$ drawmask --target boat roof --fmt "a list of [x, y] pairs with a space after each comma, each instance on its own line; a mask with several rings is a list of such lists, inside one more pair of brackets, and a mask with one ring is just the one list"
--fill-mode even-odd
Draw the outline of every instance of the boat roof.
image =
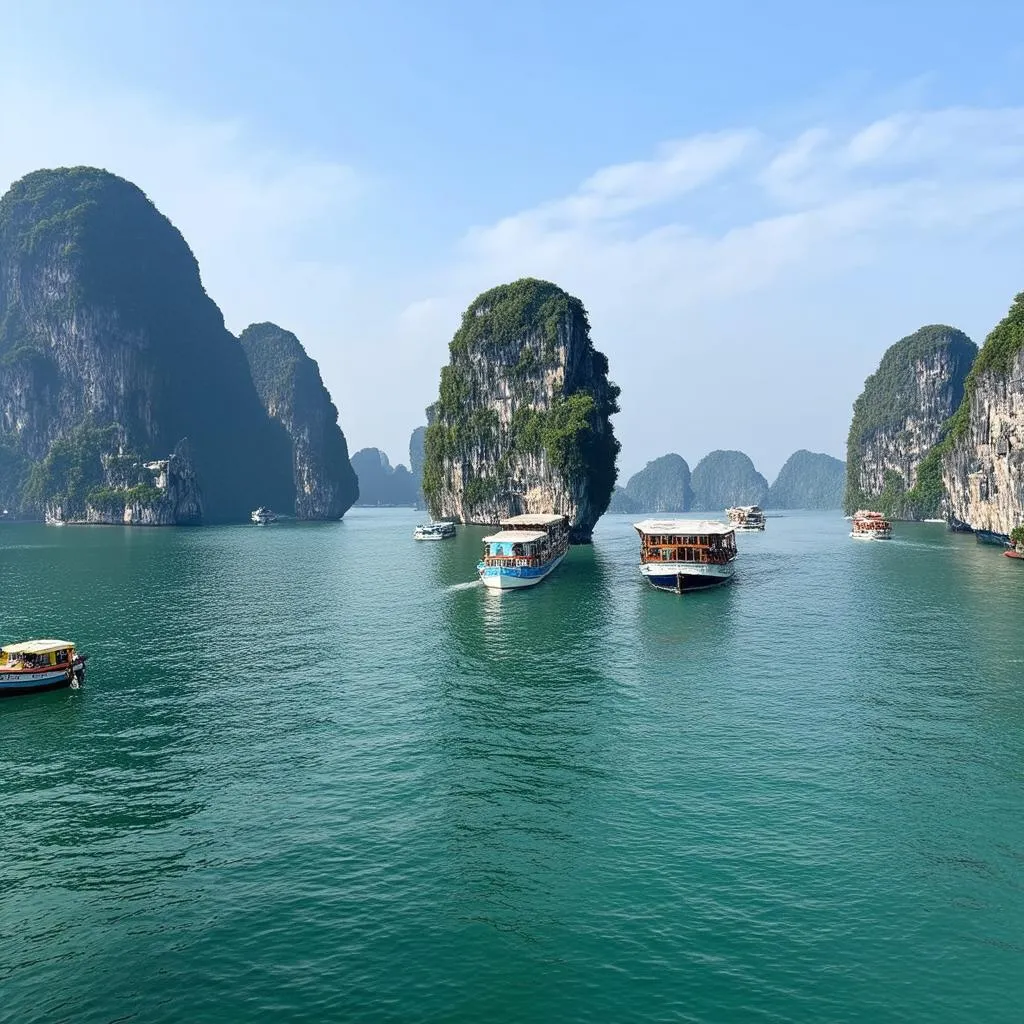
[[37, 639], [4, 646], [2, 650], [9, 654], [45, 654], [74, 647], [75, 645], [71, 642], [55, 639]]
[[533, 514], [527, 513], [500, 520], [500, 526], [511, 526], [552, 525], [566, 519], [565, 515], [553, 514]]
[[633, 524], [635, 529], [642, 535], [658, 535], [662, 534], [683, 535], [725, 535], [734, 532], [734, 526], [716, 520], [658, 519], [648, 519]]
[[759, 506], [755, 505], [749, 506], [735, 506], [731, 507], [726, 510], [728, 512], [740, 511], [745, 512], [758, 512], [763, 510]]
[[497, 542], [520, 543], [526, 543], [546, 538], [547, 534], [542, 531], [502, 530], [497, 533], [483, 538], [484, 543]]

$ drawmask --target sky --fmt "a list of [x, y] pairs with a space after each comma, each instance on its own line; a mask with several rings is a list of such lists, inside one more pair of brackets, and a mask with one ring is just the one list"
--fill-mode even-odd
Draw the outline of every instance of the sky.
[[313, 2], [0, 0], [0, 189], [39, 167], [93, 164], [133, 180], [183, 233], [199, 262], [205, 286], [234, 332], [267, 319], [295, 332], [319, 364], [352, 451], [372, 445], [407, 464], [409, 433], [424, 420], [461, 313], [480, 291], [526, 275], [550, 280], [582, 299], [620, 395], [621, 480], [672, 450], [692, 464], [716, 447], [745, 450], [770, 481], [791, 452], [803, 447], [843, 457], [853, 401], [888, 346], [927, 323], [950, 323], [981, 343], [1024, 283], [1024, 3], [918, 2], [599, 2]]

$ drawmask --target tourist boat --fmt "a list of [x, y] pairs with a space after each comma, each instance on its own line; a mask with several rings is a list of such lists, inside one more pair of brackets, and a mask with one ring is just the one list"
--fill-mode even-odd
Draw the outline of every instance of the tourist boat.
[[268, 508], [261, 507], [251, 512], [251, 521], [260, 525], [264, 525], [278, 521], [279, 516]]
[[47, 510], [44, 514], [44, 524], [51, 526], [61, 526], [65, 525], [63, 520], [55, 516]]
[[978, 529], [974, 531], [977, 542], [1002, 547], [1009, 547], [1011, 543], [1009, 535], [989, 530]]
[[853, 515], [851, 535], [852, 538], [866, 540], [886, 540], [892, 538], [892, 530], [890, 522], [879, 512], [867, 510], [859, 510]]
[[729, 582], [734, 577], [736, 556], [735, 527], [718, 521], [677, 519], [667, 520], [648, 519], [634, 524], [641, 540], [640, 572], [654, 588], [678, 594], [715, 587]]
[[454, 522], [440, 521], [435, 521], [427, 524], [418, 525], [415, 529], [413, 535], [415, 540], [430, 541], [447, 539], [456, 537], [456, 526]]
[[503, 520], [499, 524], [502, 528], [499, 532], [483, 538], [484, 554], [477, 567], [480, 579], [486, 587], [499, 590], [524, 588], [535, 585], [547, 577], [563, 560], [569, 548], [569, 521], [566, 516], [555, 514], [523, 514]]
[[1024, 560], [1024, 544], [1019, 544], [1007, 549], [1002, 553], [1008, 558]]
[[13, 644], [0, 648], [0, 695], [16, 695], [66, 687], [78, 688], [84, 680], [87, 655], [78, 653], [74, 644], [67, 641], [51, 639], [42, 639]]
[[754, 505], [750, 506], [739, 506], [725, 509], [730, 523], [737, 531], [746, 532], [765, 531], [765, 516], [763, 511], [759, 506]]

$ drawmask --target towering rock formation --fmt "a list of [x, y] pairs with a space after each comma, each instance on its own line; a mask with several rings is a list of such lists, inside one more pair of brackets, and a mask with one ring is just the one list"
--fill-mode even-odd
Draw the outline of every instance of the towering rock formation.
[[359, 484], [349, 458], [346, 440], [338, 424], [338, 411], [323, 384], [317, 362], [310, 358], [295, 335], [271, 323], [252, 324], [241, 333], [240, 341], [248, 361], [252, 378], [267, 413], [282, 425], [291, 437], [293, 475], [296, 494], [295, 512], [299, 519], [339, 519], [359, 497]]
[[1014, 527], [1024, 524], [1024, 293], [1018, 294], [1008, 314], [988, 336], [967, 378], [962, 402], [951, 422], [947, 438], [939, 448], [937, 467], [946, 495], [948, 516], [954, 525], [965, 524], [976, 530], [988, 530], [1008, 535]]
[[842, 508], [846, 469], [845, 463], [829, 455], [800, 450], [789, 457], [769, 489], [766, 507], [796, 509], [838, 509]]
[[416, 508], [425, 508], [426, 504], [422, 489], [423, 468], [425, 460], [425, 438], [427, 426], [420, 426], [415, 429], [410, 438], [409, 448], [411, 472], [414, 478], [416, 487]]
[[643, 512], [668, 513], [681, 513], [689, 511], [693, 500], [690, 469], [685, 460], [677, 454], [671, 453], [647, 463], [645, 468], [632, 476], [627, 483], [625, 492], [632, 510]]
[[938, 514], [943, 496], [933, 460], [919, 486], [918, 471], [926, 455], [944, 436], [946, 422], [959, 405], [964, 394], [964, 384], [978, 348], [963, 332], [949, 326], [933, 325], [922, 328], [887, 349], [876, 372], [867, 378], [863, 391], [856, 401], [848, 439], [844, 509], [849, 513], [861, 507], [875, 508], [892, 518], [922, 519]]
[[442, 370], [439, 399], [429, 411], [422, 487], [433, 516], [490, 525], [505, 517], [524, 512], [562, 513], [570, 517], [574, 542], [589, 541], [594, 524], [607, 507], [615, 481], [618, 445], [609, 417], [617, 411], [618, 388], [608, 380], [608, 359], [591, 345], [587, 315], [581, 302], [549, 282], [525, 279], [484, 292], [468, 308], [450, 345], [451, 362]]
[[[222, 315], [203, 289], [197, 262], [180, 234], [135, 185], [99, 169], [74, 168], [34, 172], [16, 183], [0, 201], [0, 494], [7, 508], [41, 514], [45, 506], [71, 497], [84, 512], [86, 494], [79, 493], [82, 476], [92, 474], [95, 488], [102, 490], [108, 482], [96, 478], [90, 444], [77, 443], [91, 431], [117, 428], [101, 437], [116, 445], [100, 454], [148, 461], [164, 459], [187, 437], [206, 520], [242, 519], [259, 503], [287, 509], [294, 503], [290, 442], [283, 428], [268, 418], [255, 391], [241, 345], [225, 328]], [[61, 441], [68, 460], [85, 460], [58, 474], [75, 493], [46, 492], [48, 473], [34, 472]]]
[[716, 450], [704, 457], [694, 469], [692, 474], [693, 502], [691, 507], [694, 511], [721, 512], [727, 507], [737, 505], [765, 505], [769, 488], [767, 481], [756, 469], [748, 456], [740, 451]]
[[357, 504], [361, 506], [415, 506], [418, 492], [414, 477], [404, 465], [392, 467], [386, 454], [377, 448], [364, 448], [352, 455], [352, 466], [359, 479], [359, 499]]

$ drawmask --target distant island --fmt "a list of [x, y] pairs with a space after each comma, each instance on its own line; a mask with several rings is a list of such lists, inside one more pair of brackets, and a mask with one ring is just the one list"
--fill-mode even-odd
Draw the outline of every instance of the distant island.
[[359, 481], [359, 498], [356, 504], [360, 506], [416, 506], [419, 490], [416, 479], [404, 465], [392, 467], [387, 455], [382, 451], [373, 447], [360, 450], [352, 456], [351, 462]]

